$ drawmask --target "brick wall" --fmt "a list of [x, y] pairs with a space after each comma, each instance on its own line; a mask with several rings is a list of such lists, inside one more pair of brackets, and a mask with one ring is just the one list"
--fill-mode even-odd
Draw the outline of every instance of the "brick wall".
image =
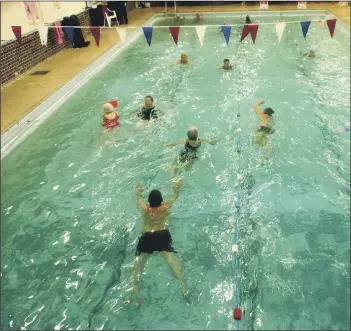
[[[47, 58], [57, 53], [64, 48], [70, 46], [69, 42], [66, 39], [62, 45], [58, 45], [56, 41], [54, 29], [48, 29], [48, 37], [47, 46], [40, 45], [41, 43], [38, 31], [34, 31], [26, 35], [22, 36], [22, 41], [20, 42], [15, 39], [1, 46], [1, 84], [8, 82], [18, 75], [22, 74]], [[81, 26], [91, 26], [88, 10], [83, 12], [78, 14], [78, 19]], [[91, 33], [89, 29], [82, 29], [84, 37]]]

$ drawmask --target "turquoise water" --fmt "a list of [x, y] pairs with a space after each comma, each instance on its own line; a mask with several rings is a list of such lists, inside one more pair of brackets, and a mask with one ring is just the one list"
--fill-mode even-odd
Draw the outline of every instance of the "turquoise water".
[[[234, 224], [234, 201], [237, 190], [234, 185], [238, 171], [244, 175], [242, 216], [239, 221], [239, 285], [241, 306], [246, 310], [240, 329], [350, 329], [350, 286], [349, 282], [350, 240], [350, 134], [343, 129], [350, 118], [350, 60], [349, 33], [339, 25], [332, 40], [325, 25], [312, 24], [305, 42], [299, 24], [288, 25], [281, 44], [277, 44], [275, 30], [270, 26], [260, 26], [255, 46], [249, 40], [239, 43], [239, 30], [233, 28], [231, 43], [227, 47], [218, 27], [207, 29], [203, 48], [199, 46], [195, 30], [190, 28], [181, 30], [179, 47], [175, 47], [167, 29], [155, 30], [151, 48], [142, 36], [63, 105], [2, 162], [1, 255], [2, 291], [1, 327], [10, 329], [237, 329], [231, 315], [236, 302], [233, 293], [233, 264], [231, 252]], [[145, 186], [144, 199], [150, 189], [159, 188], [167, 198], [171, 192], [167, 171], [181, 147], [165, 148], [163, 143], [184, 138], [189, 124], [198, 126], [201, 137], [219, 140], [216, 146], [203, 145], [193, 169], [185, 176], [179, 199], [174, 206], [170, 225], [175, 247], [184, 263], [184, 275], [193, 303], [185, 303], [169, 269], [158, 255], [150, 259], [144, 274], [143, 305], [140, 309], [122, 299], [129, 293], [127, 282], [142, 225], [135, 201], [135, 186], [140, 183]], [[252, 105], [262, 97], [275, 111], [275, 132], [272, 136], [273, 155], [267, 160], [260, 149], [252, 144], [250, 137], [257, 124]], [[102, 102], [118, 97], [123, 126], [114, 134], [101, 135], [100, 127]], [[167, 113], [163, 119], [146, 127], [137, 127], [135, 113], [147, 94], [153, 94], [157, 106]], [[235, 146], [237, 108], [241, 113], [242, 157], [240, 169]], [[170, 66], [185, 49], [195, 65], [190, 69]], [[230, 57], [238, 68], [233, 72], [216, 72], [224, 57]], [[317, 58], [302, 61], [300, 53], [314, 48]], [[209, 24], [222, 24], [222, 19], [210, 18]]]

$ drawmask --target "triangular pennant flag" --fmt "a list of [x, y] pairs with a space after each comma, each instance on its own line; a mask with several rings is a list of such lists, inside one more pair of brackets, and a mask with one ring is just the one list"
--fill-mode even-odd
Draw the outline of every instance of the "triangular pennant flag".
[[241, 37], [240, 42], [244, 40], [250, 32], [250, 27], [249, 25], [245, 25], [243, 28]]
[[151, 46], [151, 42], [152, 38], [153, 27], [143, 27], [143, 31], [146, 39], [149, 46]]
[[169, 27], [169, 30], [172, 36], [174, 41], [177, 45], [178, 42], [178, 39], [180, 28], [181, 27]]
[[229, 40], [229, 39], [231, 31], [231, 26], [222, 26], [221, 28], [225, 38], [227, 44], [228, 46]]
[[285, 22], [278, 22], [280, 23], [276, 23], [275, 26], [276, 32], [278, 37], [278, 41], [280, 42], [282, 38], [282, 37], [286, 24]]
[[99, 47], [100, 37], [100, 29], [101, 31], [100, 27], [90, 27], [92, 33], [94, 37], [97, 47]]
[[300, 22], [302, 30], [302, 32], [305, 39], [310, 25], [311, 21], [306, 21], [304, 22]]
[[126, 39], [126, 28], [120, 28], [118, 27], [116, 28], [117, 32], [118, 33], [122, 43], [124, 44]]
[[38, 27], [39, 37], [40, 35], [41, 44], [46, 46], [47, 45], [48, 33], [48, 26], [43, 25], [45, 24], [40, 24]]
[[17, 39], [17, 40], [21, 41], [21, 26], [11, 26], [12, 30], [14, 34]]
[[253, 43], [255, 43], [256, 38], [259, 25], [257, 24], [253, 25], [248, 26], [250, 27], [250, 32]]
[[204, 37], [206, 29], [206, 26], [200, 25], [199, 26], [195, 26], [196, 30], [201, 46], [203, 46]]
[[333, 39], [333, 35], [335, 30], [336, 21], [338, 20], [334, 19], [328, 19], [330, 20], [326, 20], [329, 30], [331, 36]]

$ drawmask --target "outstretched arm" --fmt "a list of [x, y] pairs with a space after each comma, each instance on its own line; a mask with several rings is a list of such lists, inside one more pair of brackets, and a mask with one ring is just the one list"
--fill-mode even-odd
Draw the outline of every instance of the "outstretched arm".
[[254, 110], [258, 115], [262, 115], [263, 113], [261, 109], [260, 110], [259, 106], [264, 103], [264, 100], [261, 100], [254, 104]]
[[174, 202], [178, 199], [179, 195], [179, 193], [181, 185], [181, 181], [178, 181], [173, 188], [173, 193], [172, 197], [164, 204], [169, 208], [173, 206]]
[[186, 140], [184, 139], [182, 140], [181, 140], [177, 142], [169, 143], [165, 144], [166, 147], [171, 147], [181, 144], [185, 144], [186, 142]]
[[201, 138], [201, 142], [205, 142], [211, 144], [212, 145], [214, 145], [218, 142], [216, 140], [212, 140], [206, 139]]
[[145, 210], [147, 209], [147, 205], [142, 199], [142, 193], [143, 189], [141, 185], [137, 185], [136, 200], [137, 204], [141, 209]]

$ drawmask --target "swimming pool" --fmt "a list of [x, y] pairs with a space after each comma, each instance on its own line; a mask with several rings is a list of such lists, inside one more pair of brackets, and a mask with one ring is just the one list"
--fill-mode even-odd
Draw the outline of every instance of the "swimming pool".
[[[204, 45], [200, 48], [195, 29], [181, 29], [178, 49], [166, 29], [154, 29], [152, 47], [148, 48], [144, 36], [140, 37], [80, 89], [2, 162], [2, 322], [2, 328], [51, 329], [165, 329], [235, 329], [236, 325], [231, 316], [234, 305], [233, 290], [233, 265], [231, 251], [234, 223], [234, 184], [238, 171], [238, 157], [235, 151], [235, 122], [239, 104], [244, 172], [244, 199], [239, 227], [240, 247], [240, 300], [246, 312], [241, 329], [349, 329], [350, 314], [349, 259], [350, 135], [343, 129], [350, 116], [350, 62], [349, 33], [339, 22], [332, 40], [325, 25], [312, 24], [305, 42], [299, 24], [288, 25], [280, 45], [276, 40], [276, 34], [272, 26], [260, 26], [255, 46], [249, 39], [239, 44], [240, 31], [233, 28], [230, 44], [226, 46], [219, 28], [207, 28]], [[133, 262], [137, 239], [141, 230], [141, 219], [135, 203], [135, 186], [141, 182], [147, 191], [157, 187], [168, 197], [171, 193], [167, 170], [179, 151], [176, 147], [166, 149], [163, 143], [184, 138], [189, 123], [198, 126], [201, 136], [219, 140], [216, 146], [202, 146], [200, 158], [185, 179], [178, 202], [174, 205], [170, 228], [176, 249], [185, 265], [184, 275], [191, 294], [192, 304], [186, 304], [180, 295], [178, 285], [159, 256], [150, 259], [144, 277], [143, 308], [122, 304], [120, 296], [126, 292], [126, 278]], [[262, 97], [276, 112], [276, 131], [272, 137], [274, 155], [268, 162], [251, 142], [250, 136], [257, 124], [252, 105]], [[135, 127], [135, 112], [146, 94], [152, 94], [158, 107], [166, 111], [165, 119], [143, 129]], [[114, 135], [100, 135], [101, 103], [114, 98], [119, 100], [123, 127]], [[184, 49], [195, 64], [190, 70], [169, 66]], [[239, 69], [225, 74], [214, 70], [226, 56], [233, 59]], [[313, 48], [318, 56], [311, 61], [301, 60], [300, 52]], [[224, 17], [206, 17], [204, 23], [221, 24]], [[277, 19], [264, 13], [264, 19]]]

